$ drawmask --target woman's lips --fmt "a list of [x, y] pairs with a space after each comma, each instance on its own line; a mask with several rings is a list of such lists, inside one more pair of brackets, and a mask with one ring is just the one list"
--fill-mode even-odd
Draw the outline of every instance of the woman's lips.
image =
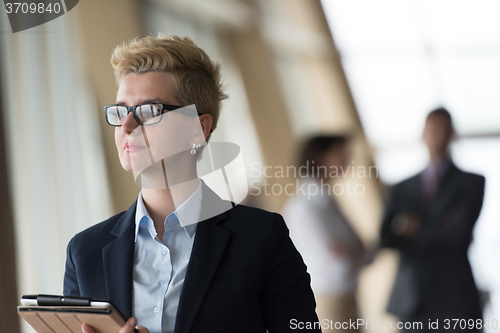
[[124, 147], [125, 152], [135, 152], [143, 149], [147, 147], [144, 146], [133, 142], [126, 142], [124, 146]]

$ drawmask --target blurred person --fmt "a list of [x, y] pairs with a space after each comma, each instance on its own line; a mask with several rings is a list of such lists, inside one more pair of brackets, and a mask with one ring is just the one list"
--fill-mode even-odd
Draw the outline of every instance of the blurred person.
[[[430, 163], [421, 173], [394, 186], [391, 190], [381, 230], [381, 246], [399, 250], [401, 255], [399, 268], [388, 306], [388, 312], [395, 314], [403, 321], [422, 321], [424, 331], [437, 331], [428, 327], [429, 321], [434, 322], [438, 319], [438, 331], [453, 331], [454, 319], [462, 320], [462, 327], [456, 326], [456, 331], [462, 331], [467, 321], [466, 329], [476, 332], [476, 321], [482, 318], [479, 297], [467, 256], [467, 250], [472, 238], [473, 227], [479, 215], [482, 206], [485, 181], [484, 177], [459, 170], [452, 162], [448, 148], [454, 132], [450, 113], [445, 108], [438, 108], [428, 114], [422, 136], [429, 153]], [[473, 321], [474, 325], [468, 325]]]
[[[357, 315], [356, 295], [358, 276], [363, 265], [367, 260], [367, 255], [364, 247], [360, 239], [340, 210], [336, 201], [333, 196], [332, 179], [341, 175], [347, 160], [347, 138], [343, 136], [316, 136], [306, 142], [300, 154], [298, 171], [304, 191], [297, 191], [299, 195], [289, 198], [282, 212], [290, 229], [290, 236], [303, 258], [311, 278], [311, 285], [317, 301], [317, 312], [321, 323], [331, 323], [323, 327], [323, 332], [327, 332], [338, 322], [356, 321]], [[356, 331], [351, 329], [347, 331]]]
[[[116, 47], [111, 59], [118, 85], [116, 104], [105, 106], [106, 121], [115, 128], [115, 141], [120, 161], [124, 169], [133, 173], [142, 188], [137, 199], [127, 211], [118, 214], [77, 234], [68, 244], [63, 295], [111, 300], [128, 320], [119, 333], [133, 332], [136, 327], [141, 332], [161, 333], [202, 332], [290, 332], [293, 319], [300, 324], [318, 322], [308, 273], [301, 257], [290, 240], [285, 222], [280, 215], [223, 200], [198, 178], [196, 164], [199, 155], [217, 124], [222, 100], [226, 98], [221, 80], [220, 65], [214, 61], [188, 37], [161, 36], [157, 38], [144, 37]], [[93, 333], [93, 328], [83, 323], [82, 328], [85, 333]], [[317, 327], [302, 331], [321, 332]]]

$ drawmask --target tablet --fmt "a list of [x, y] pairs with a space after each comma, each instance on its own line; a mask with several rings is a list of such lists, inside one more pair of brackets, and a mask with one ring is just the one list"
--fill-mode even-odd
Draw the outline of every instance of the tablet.
[[81, 332], [81, 324], [85, 323], [93, 328], [96, 333], [118, 333], [126, 321], [125, 317], [121, 314], [111, 302], [104, 300], [97, 300], [88, 298], [74, 297], [67, 297], [55, 295], [23, 295], [21, 299], [22, 306], [18, 306], [18, 314], [25, 320], [39, 333], [68, 333]]

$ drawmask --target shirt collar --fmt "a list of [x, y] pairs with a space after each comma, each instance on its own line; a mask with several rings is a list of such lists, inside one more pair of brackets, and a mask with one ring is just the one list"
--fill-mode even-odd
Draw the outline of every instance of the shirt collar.
[[[202, 192], [202, 182], [198, 179], [198, 185], [194, 192], [173, 212], [165, 219], [166, 222], [173, 213], [179, 221], [181, 226], [185, 231], [187, 235], [191, 238], [194, 236], [196, 230], [197, 222], [199, 222], [201, 212]], [[137, 205], [135, 219], [135, 239], [136, 241], [141, 223], [147, 227], [152, 237], [155, 238], [157, 234], [154, 226], [153, 221], [146, 208], [142, 196], [142, 190], [139, 194], [137, 201]]]
[[427, 178], [441, 178], [452, 164], [451, 159], [447, 156], [443, 156], [433, 163], [431, 161], [428, 166], [424, 169], [422, 173], [422, 177]]

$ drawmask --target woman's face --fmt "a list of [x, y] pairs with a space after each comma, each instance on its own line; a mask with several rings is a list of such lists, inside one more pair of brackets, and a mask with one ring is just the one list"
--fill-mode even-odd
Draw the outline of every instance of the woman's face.
[[339, 169], [344, 168], [347, 164], [348, 153], [347, 149], [344, 144], [335, 144], [326, 152], [324, 154], [320, 165], [326, 166], [328, 170], [335, 168]]
[[[133, 114], [129, 113], [123, 125], [115, 128], [115, 140], [121, 164], [125, 170], [140, 172], [152, 164], [184, 151], [188, 153], [193, 143], [200, 144], [202, 143], [195, 141], [195, 135], [199, 136], [200, 124], [198, 117], [192, 117], [176, 112], [168, 112], [163, 114], [160, 122], [155, 124], [142, 126], [137, 123]], [[126, 75], [119, 86], [116, 104], [128, 106], [133, 106], [145, 103], [160, 103], [172, 105], [181, 105], [174, 96], [174, 88], [172, 80], [168, 73], [150, 72], [138, 75], [133, 73]]]

